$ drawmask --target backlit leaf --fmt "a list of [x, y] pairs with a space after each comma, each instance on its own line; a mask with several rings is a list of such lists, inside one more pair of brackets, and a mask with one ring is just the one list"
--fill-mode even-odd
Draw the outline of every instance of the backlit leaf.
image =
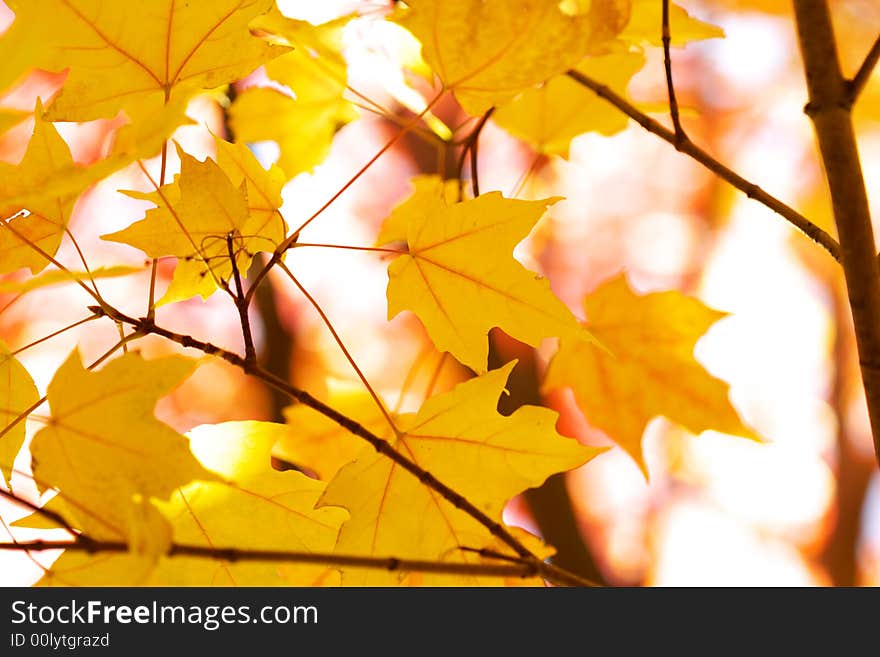
[[550, 364], [544, 385], [548, 389], [572, 387], [579, 406], [589, 422], [603, 431], [629, 453], [647, 476], [641, 445], [642, 436], [647, 423], [655, 416], [663, 416], [695, 433], [711, 430], [757, 439], [757, 435], [743, 423], [729, 401], [727, 384], [712, 376], [693, 357], [695, 343], [724, 313], [710, 309], [697, 300], [675, 291], [636, 295], [621, 275], [603, 285], [585, 299], [584, 303], [590, 329], [609, 351], [602, 351], [586, 343], [563, 339], [559, 350]]
[[[407, 252], [395, 258], [389, 266], [388, 315], [391, 319], [403, 310], [410, 310], [419, 317], [437, 349], [452, 353], [459, 361], [478, 372], [486, 372], [489, 330], [497, 326], [513, 337], [536, 347], [544, 337], [563, 336], [589, 338], [589, 334], [579, 328], [575, 317], [552, 292], [547, 279], [526, 269], [512, 257], [514, 246], [525, 238], [555, 198], [538, 201], [507, 199], [496, 191], [462, 203], [447, 203], [444, 196], [432, 204], [420, 202], [404, 207], [408, 220], [406, 236]], [[403, 212], [393, 220], [389, 235], [399, 236]]]

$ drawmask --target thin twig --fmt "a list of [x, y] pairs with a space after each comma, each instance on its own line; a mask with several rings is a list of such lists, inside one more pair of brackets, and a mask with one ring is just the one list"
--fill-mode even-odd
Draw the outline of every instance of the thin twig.
[[681, 125], [679, 110], [674, 87], [673, 80], [670, 49], [671, 43], [671, 34], [669, 22], [669, 0], [662, 0], [662, 41], [664, 56], [664, 65], [669, 104], [670, 115], [672, 120], [675, 136], [678, 142], [688, 139]]
[[331, 334], [334, 340], [364, 386], [378, 408], [383, 415], [392, 431], [399, 437], [400, 432], [387, 408], [349, 351], [330, 320], [317, 301], [299, 281], [282, 260], [278, 265], [296, 286], [316, 311]]
[[228, 254], [230, 259], [235, 287], [234, 302], [239, 314], [245, 349], [245, 362], [251, 365], [256, 363], [256, 352], [251, 328], [249, 318], [248, 305], [246, 301], [239, 269], [235, 258], [235, 254], [233, 242], [234, 236], [233, 232], [229, 232], [226, 237]]
[[24, 507], [36, 514], [40, 515], [48, 520], [57, 524], [59, 528], [66, 530], [73, 536], [77, 535], [75, 528], [62, 516], [55, 511], [39, 506], [12, 493], [4, 489], [0, 488], [0, 495], [16, 504]]
[[31, 348], [40, 344], [81, 325], [98, 318], [94, 315], [91, 315], [83, 319], [77, 321], [53, 332], [43, 337], [33, 341], [23, 346], [18, 348], [10, 353], [11, 356], [15, 356]]
[[478, 168], [478, 160], [477, 156], [479, 137], [483, 129], [496, 108], [492, 107], [481, 116], [479, 121], [464, 141], [458, 165], [459, 179], [463, 171], [465, 160], [470, 153], [470, 168], [472, 193], [474, 198], [479, 197]]
[[676, 149], [694, 159], [716, 175], [744, 193], [749, 198], [756, 200], [784, 218], [825, 249], [835, 260], [840, 261], [840, 246], [832, 236], [792, 208], [724, 165], [691, 141], [678, 141], [674, 133], [639, 110], [625, 99], [606, 86], [575, 70], [569, 70], [566, 75], [619, 109], [646, 130], [673, 145]]
[[[470, 563], [431, 561], [388, 557], [374, 557], [298, 551], [245, 549], [174, 543], [164, 556], [205, 558], [229, 562], [273, 562], [302, 563], [342, 567], [457, 575], [528, 578], [540, 576], [541, 567], [533, 563], [511, 559], [514, 563]], [[40, 551], [60, 549], [91, 553], [105, 552], [110, 553], [127, 553], [131, 549], [127, 543], [115, 541], [99, 541], [80, 536], [74, 541], [53, 541], [39, 540], [24, 542], [0, 542], [0, 550], [19, 551]]]
[[846, 99], [848, 106], [851, 107], [857, 100], [867, 83], [880, 58], [880, 34], [878, 36], [856, 74], [848, 84], [848, 89]]

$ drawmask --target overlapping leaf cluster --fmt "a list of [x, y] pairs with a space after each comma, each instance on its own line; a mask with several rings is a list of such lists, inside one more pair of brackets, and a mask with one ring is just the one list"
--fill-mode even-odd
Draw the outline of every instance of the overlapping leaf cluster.
[[[270, 0], [187, 3], [159, 0], [130, 4], [83, 0], [30, 0], [12, 4], [16, 20], [0, 41], [1, 87], [12, 85], [33, 68], [67, 72], [63, 88], [48, 105], [35, 107], [33, 136], [22, 161], [0, 171], [0, 274], [26, 267], [35, 275], [51, 261], [67, 231], [76, 199], [87, 187], [120, 167], [159, 153], [185, 118], [186, 103], [198, 93], [240, 80], [261, 66], [269, 82], [240, 91], [228, 111], [236, 143], [215, 138], [216, 156], [200, 160], [177, 146], [180, 169], [171, 182], [153, 181], [151, 189], [123, 193], [153, 204], [143, 218], [104, 238], [133, 246], [151, 258], [177, 258], [175, 276], [159, 305], [231, 289], [231, 279], [261, 251], [280, 255], [294, 241], [281, 211], [284, 182], [322, 162], [339, 127], [358, 117], [348, 91], [343, 31], [355, 15], [317, 26], [283, 17]], [[45, 573], [44, 584], [335, 584], [341, 574], [326, 567], [169, 557], [172, 544], [481, 563], [480, 549], [505, 550], [485, 524], [332, 420], [302, 405], [289, 409], [286, 424], [250, 421], [203, 426], [183, 435], [154, 418], [155, 403], [191, 373], [198, 363], [181, 355], [148, 361], [130, 352], [91, 372], [74, 352], [47, 386], [48, 416], [29, 447], [37, 486], [58, 490], [49, 507], [92, 540], [125, 542], [129, 552], [106, 555], [68, 551]], [[544, 387], [572, 387], [587, 419], [626, 449], [643, 468], [640, 437], [648, 420], [661, 414], [695, 432], [710, 428], [750, 436], [727, 400], [726, 385], [707, 374], [692, 357], [695, 342], [721, 314], [675, 292], [638, 296], [621, 277], [585, 299], [586, 325], [553, 293], [549, 281], [516, 261], [512, 252], [560, 198], [520, 201], [493, 191], [465, 201], [459, 183], [428, 176], [413, 180], [413, 194], [386, 219], [376, 242], [398, 252], [388, 265], [388, 316], [412, 311], [436, 346], [475, 372], [475, 378], [427, 400], [417, 413], [385, 415], [366, 392], [328, 402], [497, 523], [508, 500], [552, 475], [579, 467], [601, 451], [557, 434], [555, 411], [530, 405], [504, 417], [496, 410], [514, 363], [487, 372], [488, 331], [495, 327], [536, 348], [547, 338], [561, 341]], [[388, 16], [419, 41], [440, 93], [452, 93], [465, 111], [477, 117], [495, 107], [492, 121], [546, 156], [567, 156], [571, 139], [589, 130], [613, 135], [627, 122], [564, 74], [574, 68], [623, 94], [631, 77], [644, 65], [644, 45], [655, 41], [657, 3], [629, 0], [558, 2], [551, 0], [412, 0]], [[37, 389], [26, 370], [5, 347], [0, 354], [0, 459], [6, 478], [25, 439], [25, 415], [40, 405]], [[120, 115], [125, 120], [107, 157], [89, 166], [78, 166], [51, 121], [83, 121]], [[343, 584], [492, 583], [492, 579], [347, 568], [341, 573]], [[674, 32], [686, 40], [718, 36], [718, 31], [673, 9]], [[259, 164], [246, 142], [275, 140], [281, 156], [268, 171]], [[273, 453], [318, 477], [270, 467]], [[514, 533], [536, 555], [546, 555], [536, 538]], [[47, 526], [38, 513], [20, 524]]]

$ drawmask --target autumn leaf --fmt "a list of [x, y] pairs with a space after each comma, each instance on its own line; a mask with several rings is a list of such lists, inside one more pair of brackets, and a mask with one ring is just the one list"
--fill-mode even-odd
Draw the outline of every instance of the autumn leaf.
[[[639, 45], [647, 43], [656, 46], [662, 45], [660, 27], [662, 23], [662, 3], [654, 0], [632, 0], [632, 12], [629, 22], [619, 35], [622, 40]], [[723, 37], [724, 33], [722, 29], [690, 16], [686, 10], [676, 4], [670, 3], [669, 12], [669, 25], [672, 46], [683, 46], [692, 41]]]
[[387, 290], [389, 320], [404, 310], [411, 310], [420, 318], [437, 349], [451, 353], [461, 362], [477, 372], [486, 372], [489, 330], [497, 326], [513, 337], [536, 347], [544, 337], [565, 335], [589, 340], [589, 334], [579, 329], [576, 319], [562, 302], [554, 296], [546, 279], [527, 270], [512, 257], [513, 248], [526, 237], [548, 206], [559, 199], [527, 201], [503, 198], [499, 192], [491, 192], [469, 201], [449, 204], [441, 194], [434, 203], [426, 203], [421, 191], [417, 201], [398, 210], [385, 234], [397, 237], [401, 230], [403, 215], [408, 219], [406, 230], [407, 252], [395, 258], [389, 266], [389, 282]]
[[132, 4], [94, 0], [11, 0], [10, 5], [16, 15], [13, 25], [0, 42], [0, 61], [19, 61], [18, 49], [28, 51], [29, 65], [51, 71], [69, 70], [63, 89], [49, 111], [49, 120], [80, 121], [111, 117], [123, 109], [130, 118], [145, 117], [160, 110], [163, 105], [242, 77], [284, 50], [251, 35], [247, 24], [274, 5], [273, 0], [218, 0], [210, 2], [174, 2], [170, 0], [148, 0]]
[[[287, 432], [287, 426], [266, 422], [246, 421], [201, 426], [189, 432], [191, 449], [204, 467], [217, 474], [224, 481], [192, 483], [180, 489], [169, 502], [160, 505], [172, 524], [175, 542], [193, 545], [235, 547], [240, 549], [285, 550], [309, 552], [332, 552], [341, 523], [349, 515], [342, 509], [330, 506], [314, 508], [326, 485], [297, 472], [273, 470], [270, 464], [271, 447]], [[217, 560], [175, 558], [163, 560], [153, 575], [151, 585], [225, 585], [229, 586], [310, 585], [321, 580], [328, 568], [318, 565], [275, 564], [254, 562], [232, 563]]]
[[[11, 353], [5, 344], [0, 340], [0, 431], [5, 432], [0, 438], [0, 471], [9, 482], [14, 460], [25, 440], [25, 422], [17, 420], [20, 414], [31, 408], [40, 398], [35, 385], [30, 375], [24, 367]], [[11, 423], [18, 421], [15, 425], [10, 428]]]
[[156, 419], [153, 414], [155, 403], [193, 371], [197, 361], [178, 356], [147, 360], [134, 353], [123, 355], [96, 372], [85, 370], [76, 349], [59, 368], [48, 387], [47, 396], [51, 414], [45, 427], [36, 434], [30, 447], [35, 479], [44, 489], [47, 485], [59, 488], [69, 521], [95, 539], [126, 541], [144, 531], [138, 524], [142, 519], [152, 525], [158, 524], [153, 511], [137, 508], [151, 498], [167, 498], [179, 487], [195, 479], [217, 478], [201, 466], [189, 450], [186, 438]]
[[650, 419], [661, 415], [695, 433], [710, 430], [761, 440], [754, 432], [744, 425], [729, 401], [727, 384], [712, 376], [693, 358], [695, 343], [724, 313], [710, 309], [697, 300], [674, 291], [635, 295], [622, 275], [601, 286], [584, 300], [588, 326], [609, 352], [605, 352], [586, 343], [563, 339], [559, 350], [550, 363], [544, 384], [545, 389], [572, 387], [578, 404], [589, 422], [603, 431], [629, 453], [647, 476], [641, 445], [644, 430]]
[[104, 235], [103, 239], [126, 243], [139, 249], [153, 258], [172, 255], [179, 259], [172, 284], [160, 303], [167, 303], [201, 294], [205, 298], [231, 279], [230, 241], [239, 272], [246, 272], [254, 254], [260, 251], [272, 251], [284, 237], [286, 226], [279, 214], [281, 180], [275, 171], [264, 171], [244, 146], [218, 145], [221, 165], [209, 158], [204, 161], [197, 160], [180, 149], [181, 171], [172, 182], [151, 193], [126, 192], [129, 196], [153, 202], [157, 207], [147, 211], [145, 218], [116, 233]]
[[294, 47], [292, 51], [266, 65], [266, 72], [269, 78], [287, 87], [291, 94], [267, 87], [248, 88], [238, 96], [230, 109], [231, 126], [238, 140], [249, 141], [273, 140], [279, 144], [280, 154], [277, 164], [289, 178], [312, 169], [326, 158], [334, 135], [339, 127], [358, 117], [354, 106], [343, 98], [347, 83], [346, 63], [341, 54], [342, 30], [349, 20], [348, 16], [317, 26], [272, 14], [255, 24]]
[[[492, 518], [500, 519], [504, 503], [522, 490], [539, 485], [551, 474], [580, 466], [602, 450], [583, 446], [555, 432], [556, 413], [542, 407], [524, 406], [505, 418], [497, 412], [497, 404], [514, 362], [429, 399], [417, 414], [407, 414], [397, 419], [399, 434], [391, 442], [396, 450], [464, 496]], [[355, 461], [343, 467], [330, 482], [319, 504], [342, 506], [350, 511], [351, 518], [343, 524], [336, 550], [343, 553], [445, 560], [456, 562], [479, 562], [475, 555], [461, 551], [460, 547], [483, 547], [493, 540], [484, 526], [455, 507], [394, 462], [366, 446]], [[395, 581], [401, 575], [387, 572], [346, 570], [342, 581], [346, 584], [385, 584]], [[437, 579], [425, 576], [425, 582], [432, 583]]]
[[[157, 511], [167, 525], [166, 543], [211, 547], [328, 553], [332, 551], [341, 523], [348, 515], [342, 508], [330, 507], [314, 508], [325, 485], [296, 472], [277, 472], [270, 467], [271, 446], [287, 431], [286, 426], [267, 422], [243, 421], [200, 426], [187, 433], [191, 450], [202, 465], [217, 476], [217, 482], [195, 481], [179, 488], [167, 502], [159, 502]], [[180, 556], [159, 558], [149, 562], [141, 555], [107, 555], [68, 551], [52, 566], [41, 585], [78, 585], [225, 586], [318, 585], [335, 582], [326, 566], [248, 561], [233, 563], [221, 560]]]
[[588, 14], [572, 15], [562, 12], [558, 3], [545, 0], [463, 0], [456, 2], [437, 0], [414, 0], [393, 16], [394, 20], [409, 30], [422, 44], [422, 56], [439, 77], [445, 89], [453, 91], [460, 104], [471, 114], [480, 115], [492, 106], [504, 104], [522, 91], [576, 66], [587, 52], [615, 35], [627, 23], [630, 0], [592, 0]]
[[[550, 80], [540, 87], [527, 90], [511, 102], [497, 109], [493, 116], [493, 121], [514, 135], [526, 141], [539, 153], [568, 157], [571, 140], [582, 133], [594, 131], [604, 135], [612, 135], [626, 128], [629, 118], [592, 92], [564, 74]], [[623, 96], [631, 77], [644, 66], [645, 58], [640, 51], [614, 53], [586, 58], [577, 70]]]
[[[16, 231], [50, 256], [55, 256], [67, 226], [74, 203], [81, 189], [70, 193], [46, 193], [46, 183], [59, 173], [74, 166], [70, 150], [53, 125], [42, 118], [42, 108], [38, 99], [34, 115], [34, 130], [22, 160], [16, 166], [0, 162], [0, 206], [6, 198], [18, 198], [23, 202], [19, 205], [5, 206], [0, 213], [4, 216], [17, 213], [23, 207], [29, 214], [12, 218], [8, 221]], [[38, 273], [50, 263], [46, 258], [11, 230], [0, 227], [0, 273], [8, 273], [24, 267], [29, 267], [32, 273]]]

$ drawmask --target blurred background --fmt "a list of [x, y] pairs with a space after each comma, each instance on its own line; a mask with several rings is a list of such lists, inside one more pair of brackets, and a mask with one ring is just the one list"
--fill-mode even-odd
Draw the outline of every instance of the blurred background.
[[[557, 293], [580, 318], [584, 295], [623, 270], [637, 291], [679, 289], [728, 314], [697, 344], [697, 358], [711, 373], [730, 383], [732, 403], [768, 442], [761, 444], [710, 432], [695, 437], [657, 417], [644, 436], [650, 483], [619, 447], [508, 505], [506, 520], [543, 534], [570, 564], [612, 585], [880, 585], [880, 485], [863, 401], [841, 269], [831, 258], [778, 217], [635, 124], [611, 137], [587, 133], [573, 140], [569, 159], [540, 155], [490, 121], [481, 134], [478, 165], [481, 190], [523, 198], [564, 197], [515, 254], [524, 264], [547, 275]], [[681, 0], [690, 14], [724, 29], [725, 38], [695, 42], [672, 51], [676, 87], [689, 137], [721, 160], [833, 233], [833, 222], [810, 123], [802, 111], [807, 98], [789, 1]], [[386, 321], [386, 261], [374, 253], [305, 248], [292, 251], [286, 262], [319, 303], [372, 384], [404, 411], [418, 407], [427, 391], [447, 389], [470, 374], [432, 349], [418, 321], [408, 313]], [[352, 99], [362, 106], [358, 118], [340, 129], [324, 162], [285, 186], [283, 213], [292, 226], [304, 221], [390, 139], [430, 89], [403, 85], [398, 43], [377, 20], [387, 3], [278, 1], [288, 16], [320, 23], [356, 9], [366, 15], [345, 28], [344, 41]], [[260, 351], [276, 371], [321, 397], [357, 379], [316, 311], [286, 278], [272, 276], [253, 312]], [[436, 140], [411, 133], [399, 142], [307, 229], [309, 242], [370, 246], [389, 211], [408, 195], [410, 177], [422, 173], [450, 174], [458, 155], [438, 152]], [[179, 430], [232, 419], [282, 419], [285, 402], [223, 362], [209, 362], [159, 406], [158, 416]], [[142, 252], [98, 238], [140, 219], [149, 204], [120, 195], [118, 189], [149, 189], [142, 172], [131, 166], [90, 189], [78, 201], [70, 227], [92, 267], [144, 263]], [[27, 294], [0, 291], [0, 337], [14, 350], [84, 317], [88, 298], [74, 285], [47, 287]], [[161, 324], [240, 350], [238, 317], [224, 294], [160, 308]], [[27, 349], [18, 356], [43, 391], [60, 363], [77, 344], [88, 363], [119, 339], [113, 327], [94, 322]], [[853, 74], [880, 31], [880, 6], [873, 0], [832, 1], [845, 73]], [[880, 75], [876, 70], [856, 110], [857, 130], [872, 209], [880, 214]], [[496, 362], [521, 358], [508, 404], [537, 401], [537, 384], [555, 345], [549, 342], [534, 352], [501, 335], [491, 336]], [[193, 100], [188, 113], [199, 123], [179, 129], [174, 139], [198, 157], [214, 154], [211, 134], [228, 130], [222, 92]], [[666, 95], [661, 48], [646, 47], [647, 63], [630, 84], [630, 97], [664, 123]], [[104, 155], [117, 122], [57, 125], [79, 163]], [[579, 411], [565, 390], [544, 401], [561, 413], [559, 429], [589, 444], [612, 444]], [[101, 293], [126, 312], [143, 314], [149, 275], [100, 280]], [[50, 97], [64, 76], [37, 73], [0, 100], [0, 111], [32, 110], [35, 96]], [[40, 578], [40, 564], [23, 554], [0, 553], [0, 585], [27, 584]], [[16, 163], [23, 154], [34, 124], [26, 119], [0, 136], [0, 160]], [[433, 110], [451, 128], [468, 119], [449, 97]], [[17, 460], [17, 488], [38, 499], [27, 479], [29, 457], [25, 450]], [[168, 353], [174, 346], [150, 337], [136, 345], [146, 355]], [[253, 149], [266, 165], [278, 155], [274, 143], [256, 143]], [[21, 509], [0, 500], [0, 514], [6, 525], [22, 515]], [[57, 258], [76, 269], [77, 252], [67, 239]], [[258, 72], [235, 86], [233, 94], [265, 81]], [[167, 286], [175, 263], [161, 262], [160, 285]], [[0, 4], [0, 31], [14, 16]], [[18, 539], [35, 538], [38, 532], [11, 528]], [[146, 166], [157, 177], [158, 157]], [[2, 280], [24, 279], [21, 271]]]

